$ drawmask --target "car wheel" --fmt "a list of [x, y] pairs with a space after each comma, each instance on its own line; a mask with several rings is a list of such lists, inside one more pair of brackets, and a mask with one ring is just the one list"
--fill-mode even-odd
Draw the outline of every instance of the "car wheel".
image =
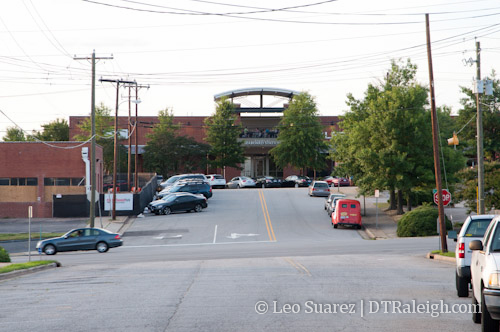
[[202, 211], [202, 207], [201, 204], [197, 204], [194, 209], [195, 212], [200, 212]]
[[104, 253], [108, 251], [109, 247], [107, 243], [105, 242], [98, 242], [96, 246], [96, 250], [101, 253]]
[[239, 189], [241, 189], [242, 187], [239, 183], [237, 187]]
[[51, 244], [47, 244], [43, 249], [44, 253], [47, 255], [55, 255], [57, 252], [57, 250], [55, 246]]
[[163, 207], [162, 213], [165, 215], [169, 215], [171, 213], [171, 209], [169, 207], [165, 207], [164, 209]]
[[474, 323], [479, 324], [481, 323], [481, 313], [479, 310], [479, 306], [477, 301], [474, 295], [474, 293], [472, 290], [472, 306], [473, 304], [472, 313], [472, 319]]
[[337, 229], [338, 227], [338, 225], [337, 224], [333, 224], [333, 228]]
[[456, 275], [456, 282], [457, 296], [460, 297], [467, 297], [469, 292], [468, 291], [468, 282], [465, 278], [458, 276], [457, 272]]
[[262, 188], [264, 189], [265, 188], [265, 184], [262, 184]]
[[490, 315], [486, 305], [485, 306], [485, 301], [484, 294], [482, 291], [481, 296], [481, 301], [482, 299], [481, 308], [482, 315], [481, 324], [481, 330], [484, 331], [498, 331], [499, 329], [499, 321], [492, 319], [491, 315]]

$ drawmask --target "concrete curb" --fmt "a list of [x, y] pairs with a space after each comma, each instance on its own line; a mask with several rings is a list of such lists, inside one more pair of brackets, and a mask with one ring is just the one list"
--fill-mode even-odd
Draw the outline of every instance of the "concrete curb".
[[429, 252], [428, 254], [427, 252], [426, 258], [431, 259], [437, 260], [444, 261], [452, 263], [456, 263], [456, 259], [454, 257], [450, 257], [444, 256], [437, 254], [433, 254]]
[[364, 227], [363, 228], [364, 230], [368, 235], [371, 239], [376, 240], [376, 236], [371, 232], [372, 231], [368, 229], [370, 228]]
[[54, 263], [38, 266], [37, 266], [27, 269], [23, 269], [9, 272], [0, 274], [0, 281], [2, 280], [6, 280], [21, 276], [38, 272], [54, 268], [61, 266], [61, 264], [57, 262], [58, 263]]

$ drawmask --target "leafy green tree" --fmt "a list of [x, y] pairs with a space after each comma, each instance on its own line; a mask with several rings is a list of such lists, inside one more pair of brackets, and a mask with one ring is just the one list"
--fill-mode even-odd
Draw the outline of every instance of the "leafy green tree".
[[[403, 213], [403, 201], [405, 197], [411, 210], [411, 193], [413, 189], [434, 188], [434, 177], [431, 120], [430, 112], [426, 109], [427, 101], [427, 89], [415, 80], [417, 67], [408, 60], [405, 64], [392, 61], [390, 72], [379, 85], [369, 85], [365, 93], [364, 99], [358, 100], [349, 93], [347, 103], [350, 108], [340, 125], [343, 129], [343, 134], [333, 135], [331, 142], [331, 153], [330, 158], [340, 163], [343, 171], [354, 177], [363, 194], [372, 193], [374, 189], [385, 189], [391, 191], [391, 208], [397, 207], [399, 215]], [[458, 170], [463, 164], [463, 160], [450, 164], [450, 173]], [[443, 155], [448, 158], [456, 156], [446, 145]], [[440, 111], [440, 118], [449, 118], [449, 114]]]
[[[114, 152], [114, 141], [113, 137], [114, 131], [114, 119], [111, 115], [111, 110], [102, 103], [95, 108], [95, 113], [96, 143], [103, 147], [103, 159], [104, 170], [109, 174], [113, 172]], [[118, 143], [117, 168], [117, 173], [123, 172], [127, 172], [128, 168], [128, 153], [126, 148], [122, 145]], [[89, 116], [80, 124], [78, 126], [82, 133], [73, 138], [79, 141], [88, 141], [91, 137], [91, 117]], [[132, 162], [132, 167], [136, 163]]]
[[173, 123], [174, 116], [172, 112], [166, 109], [159, 112], [159, 123], [153, 127], [153, 132], [147, 136], [149, 139], [145, 148], [144, 159], [145, 168], [163, 175], [176, 174], [181, 171], [186, 172], [191, 172], [204, 168], [206, 164], [206, 157], [209, 147], [207, 144], [196, 142], [193, 138], [185, 136], [180, 136], [178, 132], [181, 126]]
[[41, 132], [36, 131], [31, 135], [32, 137], [42, 141], [69, 141], [69, 127], [68, 122], [64, 119], [56, 119], [56, 121], [51, 122], [47, 124], [42, 125], [43, 131]]
[[[457, 187], [455, 193], [455, 200], [461, 201], [465, 201], [465, 205], [468, 209], [468, 213], [473, 211], [477, 211], [477, 187], [478, 183], [477, 178], [477, 166], [475, 167], [465, 168], [458, 172], [458, 177], [461, 179], [461, 183]], [[500, 162], [484, 162], [485, 174], [485, 207], [487, 211], [500, 206], [500, 191], [497, 189], [500, 188]]]
[[284, 112], [283, 116], [278, 126], [279, 131], [278, 138], [278, 145], [269, 151], [275, 162], [279, 167], [283, 168], [289, 165], [300, 169], [311, 168], [315, 170], [324, 168], [327, 149], [323, 132], [323, 128], [319, 119], [319, 115], [314, 98], [307, 93], [303, 92], [298, 95], [294, 96], [289, 106]]
[[234, 111], [234, 105], [227, 99], [223, 99], [217, 103], [216, 111], [208, 118], [204, 120], [207, 127], [207, 134], [205, 139], [210, 146], [209, 154], [210, 158], [209, 162], [212, 167], [218, 168], [222, 168], [225, 177], [225, 167], [241, 168], [239, 165], [245, 161], [243, 143], [237, 140], [241, 131], [241, 124], [236, 123], [237, 117]]
[[[484, 154], [486, 160], [495, 161], [500, 154], [500, 140], [497, 138], [500, 131], [500, 109], [495, 105], [495, 101], [499, 100], [500, 96], [500, 80], [496, 78], [496, 73], [493, 71], [487, 79], [493, 80], [493, 95], [489, 96], [482, 94], [480, 99], [483, 118], [483, 134], [484, 138], [483, 142]], [[477, 143], [476, 139], [477, 131], [477, 122], [475, 118], [477, 111], [477, 102], [476, 97], [471, 88], [461, 86], [461, 92], [465, 95], [460, 101], [463, 107], [459, 111], [459, 115], [457, 119], [457, 125], [458, 129], [463, 127], [463, 131], [459, 135], [460, 144], [459, 146], [469, 158], [475, 159], [477, 154]]]
[[9, 127], [8, 129], [7, 127], [7, 132], [3, 139], [5, 142], [22, 141], [26, 141], [26, 138], [23, 131], [20, 129], [16, 127]]

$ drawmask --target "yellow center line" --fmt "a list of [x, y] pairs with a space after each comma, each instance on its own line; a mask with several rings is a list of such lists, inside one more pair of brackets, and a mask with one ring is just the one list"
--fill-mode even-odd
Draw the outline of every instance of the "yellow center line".
[[262, 190], [259, 190], [259, 197], [261, 204], [262, 209], [266, 224], [266, 226], [268, 233], [270, 241], [276, 242], [276, 238], [274, 232], [269, 214], [267, 207], [267, 204], [263, 193]]
[[284, 258], [284, 259], [302, 274], [307, 274], [308, 276], [312, 276], [309, 270], [299, 262], [295, 262], [293, 259], [289, 258]]

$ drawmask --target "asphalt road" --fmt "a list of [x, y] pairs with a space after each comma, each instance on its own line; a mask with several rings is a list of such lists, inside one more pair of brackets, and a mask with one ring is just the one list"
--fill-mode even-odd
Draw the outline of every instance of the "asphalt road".
[[[136, 220], [124, 235], [125, 245], [101, 255], [96, 252], [61, 253], [53, 257], [63, 263], [63, 267], [0, 283], [0, 331], [37, 331], [41, 330], [64, 331], [88, 331], [96, 329], [115, 331], [358, 331], [362, 330], [385, 331], [479, 331], [479, 326], [472, 324], [470, 313], [444, 313], [453, 310], [464, 311], [471, 300], [455, 297], [453, 264], [427, 260], [423, 255], [438, 246], [438, 237], [373, 241], [362, 239], [357, 230], [346, 228], [333, 229], [323, 209], [324, 198], [308, 198], [305, 189], [225, 190], [216, 191], [207, 209], [200, 213], [180, 213], [167, 216], [150, 215]], [[24, 256], [15, 256], [16, 261], [26, 260]], [[267, 313], [256, 313], [263, 310], [267, 307]]]

